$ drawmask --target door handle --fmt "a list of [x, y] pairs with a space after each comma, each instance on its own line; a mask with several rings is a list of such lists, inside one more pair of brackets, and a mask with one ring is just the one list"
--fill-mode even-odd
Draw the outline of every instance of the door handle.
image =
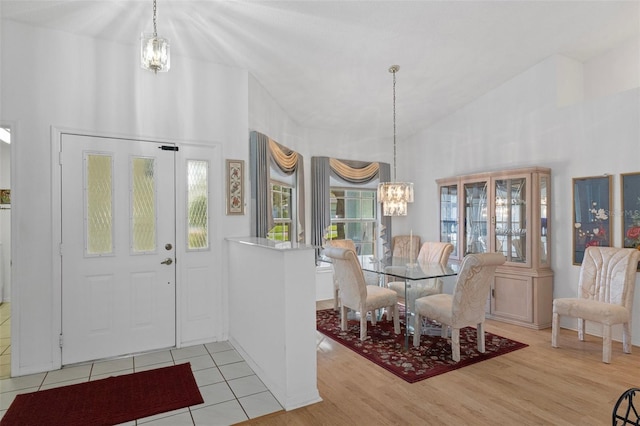
[[163, 261], [159, 263], [162, 263], [160, 264], [170, 265], [174, 262], [173, 261], [171, 258], [168, 258]]

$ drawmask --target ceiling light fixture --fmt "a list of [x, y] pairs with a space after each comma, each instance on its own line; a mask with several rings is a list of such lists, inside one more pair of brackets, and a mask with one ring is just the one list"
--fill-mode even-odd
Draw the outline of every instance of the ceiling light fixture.
[[381, 182], [378, 187], [378, 201], [383, 204], [383, 215], [388, 216], [407, 216], [407, 203], [412, 203], [414, 199], [413, 183], [403, 182], [396, 182], [396, 74], [399, 70], [399, 65], [393, 65], [389, 68], [389, 72], [393, 74], [393, 182]]
[[141, 67], [147, 70], [152, 71], [157, 74], [159, 72], [167, 72], [170, 68], [170, 51], [169, 40], [158, 36], [157, 33], [157, 24], [156, 22], [157, 16], [156, 0], [153, 0], [153, 33], [142, 33], [141, 38]]

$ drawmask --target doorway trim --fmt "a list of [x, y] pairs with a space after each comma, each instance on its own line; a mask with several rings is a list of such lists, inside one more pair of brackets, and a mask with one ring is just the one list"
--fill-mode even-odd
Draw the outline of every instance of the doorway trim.
[[[13, 260], [13, 256], [16, 251], [16, 241], [18, 240], [16, 220], [14, 220], [16, 212], [16, 205], [12, 201], [11, 208], [11, 212], [10, 227], [11, 239], [8, 250], [10, 268], [9, 272], [10, 280], [9, 284], [11, 300], [11, 329], [10, 333], [11, 343], [11, 363], [10, 368], [12, 377], [18, 369], [18, 358], [20, 350], [18, 340], [13, 337], [18, 333], [20, 322], [18, 312], [18, 306], [15, 302], [18, 300], [17, 293], [18, 289], [14, 285], [15, 280], [14, 273], [14, 269], [11, 265]], [[15, 186], [16, 180], [16, 162], [18, 147], [17, 143], [19, 136], [19, 122], [11, 120], [0, 120], [0, 127], [7, 127], [11, 129], [11, 141], [10, 156], [9, 160], [11, 165], [10, 172], [10, 179], [12, 190]]]

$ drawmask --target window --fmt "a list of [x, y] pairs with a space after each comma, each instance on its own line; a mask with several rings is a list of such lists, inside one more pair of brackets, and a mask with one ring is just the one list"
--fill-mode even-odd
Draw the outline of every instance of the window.
[[188, 181], [187, 191], [188, 233], [187, 237], [188, 245], [188, 250], [200, 250], [209, 248], [208, 231], [208, 209], [209, 197], [208, 178], [209, 162], [200, 160], [187, 160], [187, 183]]
[[85, 201], [84, 211], [85, 229], [85, 254], [90, 256], [97, 255], [113, 254], [113, 160], [111, 156], [99, 154], [85, 154]]
[[356, 246], [357, 253], [363, 255], [370, 255], [374, 254], [375, 231], [377, 222], [376, 191], [369, 189], [332, 188], [330, 196], [331, 213], [331, 226], [324, 238], [329, 239], [352, 239]]
[[291, 241], [292, 229], [292, 187], [279, 183], [271, 182], [272, 214], [274, 225], [267, 234], [267, 239], [278, 241]]
[[155, 160], [151, 158], [139, 157], [131, 157], [131, 191], [130, 195], [131, 199], [130, 203], [131, 237], [131, 248], [133, 253], [153, 253], [156, 248], [156, 192], [155, 169]]

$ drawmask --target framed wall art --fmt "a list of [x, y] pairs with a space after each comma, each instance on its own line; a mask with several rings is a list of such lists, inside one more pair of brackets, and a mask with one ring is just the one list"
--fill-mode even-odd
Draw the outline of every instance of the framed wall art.
[[573, 254], [573, 264], [581, 265], [587, 246], [611, 246], [611, 222], [610, 218], [612, 199], [612, 176], [598, 176], [594, 177], [574, 178], [573, 183]]
[[11, 190], [9, 189], [0, 189], [0, 204], [11, 204]]
[[[623, 247], [628, 248], [635, 248], [640, 250], [640, 172], [621, 174], [621, 196], [623, 211], [622, 220], [622, 224], [623, 236], [622, 234]], [[640, 262], [638, 268], [640, 271]]]
[[244, 160], [232, 160], [228, 159], [226, 162], [226, 177], [227, 181], [226, 202], [226, 211], [227, 215], [244, 215]]

